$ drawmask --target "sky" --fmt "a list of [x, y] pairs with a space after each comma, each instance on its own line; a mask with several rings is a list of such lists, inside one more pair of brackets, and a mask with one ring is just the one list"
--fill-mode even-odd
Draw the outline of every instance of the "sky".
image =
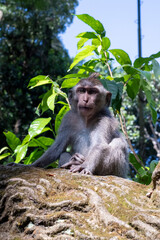
[[[126, 51], [129, 55], [133, 62], [138, 56], [138, 48], [137, 31], [138, 27], [137, 22], [137, 0], [79, 0], [79, 4], [76, 10], [76, 14], [83, 14], [85, 13], [90, 15], [102, 23], [106, 31], [106, 36], [110, 39], [111, 43], [111, 49], [118, 48]], [[160, 0], [143, 0], [141, 4], [141, 19], [142, 41], [142, 56], [147, 57], [160, 51]], [[61, 34], [60, 37], [65, 47], [68, 51], [70, 57], [74, 57], [77, 53], [77, 44], [78, 40], [76, 37], [79, 33], [87, 31], [93, 31], [90, 27], [76, 17], [74, 17], [73, 23], [67, 28], [65, 33]]]

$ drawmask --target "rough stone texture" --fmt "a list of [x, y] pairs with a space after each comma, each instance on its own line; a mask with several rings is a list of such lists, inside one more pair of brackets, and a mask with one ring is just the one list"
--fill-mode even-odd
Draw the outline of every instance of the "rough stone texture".
[[77, 174], [73, 174], [66, 170], [57, 169], [47, 170], [20, 166], [22, 167], [0, 167], [0, 239], [5, 240], [64, 240], [89, 240], [93, 239], [100, 240], [118, 240], [122, 239], [145, 240], [156, 240], [160, 239], [160, 191], [159, 187], [152, 193], [151, 198], [147, 198], [146, 194], [151, 190], [151, 186], [142, 185], [129, 180], [111, 176], [102, 177], [100, 176], [90, 176]]

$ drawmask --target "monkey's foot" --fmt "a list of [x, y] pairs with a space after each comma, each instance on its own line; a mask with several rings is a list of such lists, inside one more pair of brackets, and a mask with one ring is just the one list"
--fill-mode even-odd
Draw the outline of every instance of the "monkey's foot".
[[92, 173], [82, 165], [77, 165], [79, 166], [75, 165], [72, 165], [70, 169], [70, 172], [77, 173], [77, 172], [83, 174], [92, 175]]
[[67, 163], [62, 165], [61, 168], [71, 169], [73, 165], [76, 166], [74, 165], [79, 165], [83, 163], [85, 160], [84, 156], [82, 154], [76, 153], [71, 157], [71, 158], [69, 162]]

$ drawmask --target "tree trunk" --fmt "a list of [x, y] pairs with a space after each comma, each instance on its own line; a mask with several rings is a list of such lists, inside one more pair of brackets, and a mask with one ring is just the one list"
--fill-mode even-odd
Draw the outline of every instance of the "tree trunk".
[[138, 96], [138, 104], [139, 120], [139, 154], [142, 159], [143, 163], [145, 163], [145, 125], [144, 112], [145, 104], [146, 104], [144, 99], [144, 95], [141, 89]]
[[154, 191], [150, 199], [145, 196], [151, 190], [151, 186], [147, 186], [122, 178], [111, 176], [91, 176], [71, 173], [67, 170], [55, 169], [44, 170], [44, 169], [33, 168], [25, 166], [19, 167], [1, 167], [0, 172], [0, 194], [1, 198], [0, 205], [0, 239], [7, 240], [29, 240], [33, 239], [40, 240], [75, 240], [79, 239], [84, 240], [109, 240], [131, 239], [136, 240], [155, 240], [160, 239], [160, 192], [158, 188]]

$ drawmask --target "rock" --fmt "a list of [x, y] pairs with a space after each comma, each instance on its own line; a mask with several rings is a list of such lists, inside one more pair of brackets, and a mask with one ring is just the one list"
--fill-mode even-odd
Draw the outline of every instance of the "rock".
[[29, 240], [33, 239], [38, 240], [75, 240], [79, 239], [84, 240], [118, 240], [122, 239], [145, 240], [156, 240], [160, 239], [160, 195], [157, 189], [158, 195], [152, 194], [151, 198], [147, 198], [146, 194], [152, 186], [147, 186], [125, 179], [113, 176], [93, 176], [69, 173], [69, 171], [60, 169], [51, 169], [47, 170], [24, 166], [16, 167], [1, 167], [0, 172], [0, 239], [7, 240]]

